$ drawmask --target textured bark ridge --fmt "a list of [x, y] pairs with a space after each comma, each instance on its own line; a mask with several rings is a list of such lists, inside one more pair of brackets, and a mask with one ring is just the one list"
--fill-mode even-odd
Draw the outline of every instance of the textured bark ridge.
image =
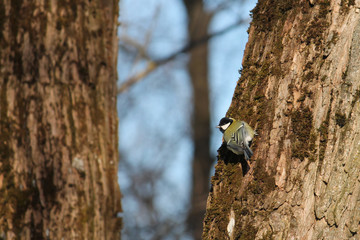
[[0, 2], [0, 182], [0, 238], [39, 239], [118, 239], [122, 221], [116, 214], [121, 211], [119, 187], [117, 183], [117, 172], [118, 152], [117, 148], [116, 75], [117, 40], [116, 35], [118, 8], [118, 1], [47, 1], [13, 0]]
[[223, 146], [219, 150], [219, 157], [215, 175], [212, 179], [213, 188], [208, 197], [207, 210], [204, 222], [203, 239], [359, 239], [360, 229], [360, 100], [360, 1], [282, 1], [260, 0], [253, 12], [253, 21], [249, 30], [249, 40], [244, 54], [242, 74], [235, 91], [228, 115], [245, 120], [255, 127], [259, 134], [253, 147], [255, 154], [250, 162], [251, 170], [243, 176], [241, 163], [242, 159], [230, 154]]

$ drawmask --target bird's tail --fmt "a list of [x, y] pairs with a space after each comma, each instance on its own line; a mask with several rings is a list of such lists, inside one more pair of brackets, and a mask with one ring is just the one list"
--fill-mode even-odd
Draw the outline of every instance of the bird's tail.
[[252, 157], [253, 153], [251, 149], [247, 146], [245, 146], [244, 151], [244, 155], [246, 160], [248, 160]]

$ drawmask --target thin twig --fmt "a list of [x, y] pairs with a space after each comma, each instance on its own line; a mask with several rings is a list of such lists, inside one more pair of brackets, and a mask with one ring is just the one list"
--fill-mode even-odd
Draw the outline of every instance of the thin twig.
[[158, 66], [155, 62], [151, 61], [148, 61], [146, 68], [141, 72], [130, 78], [119, 87], [117, 91], [117, 94], [120, 94], [124, 92], [130, 88], [133, 85], [138, 82], [142, 79], [148, 75], [158, 67]]
[[[154, 71], [158, 67], [167, 63], [173, 60], [183, 53], [189, 52], [200, 45], [207, 43], [211, 39], [215, 37], [223, 34], [234, 29], [235, 28], [245, 23], [249, 22], [249, 19], [241, 19], [233, 24], [232, 24], [221, 30], [207, 35], [197, 40], [190, 42], [182, 48], [166, 57], [161, 59], [155, 60], [149, 60], [145, 69], [139, 73], [131, 77], [121, 85], [118, 89], [117, 93], [120, 94], [127, 90], [133, 85]], [[142, 55], [149, 59], [147, 53]], [[139, 47], [139, 49], [143, 49], [143, 47]]]

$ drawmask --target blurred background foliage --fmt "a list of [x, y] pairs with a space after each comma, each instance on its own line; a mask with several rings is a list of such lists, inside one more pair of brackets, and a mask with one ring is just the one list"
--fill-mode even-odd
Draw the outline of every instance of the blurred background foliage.
[[201, 239], [202, 221], [205, 210], [210, 178], [216, 158], [217, 150], [221, 143], [221, 134], [214, 127], [225, 114], [229, 106], [239, 75], [243, 53], [248, 36], [246, 32], [249, 24], [249, 12], [255, 5], [255, 0], [222, 0], [212, 1], [190, 0], [121, 0], [120, 5], [119, 49], [118, 66], [119, 81], [118, 96], [119, 131], [119, 150], [120, 154], [119, 181], [123, 196], [124, 222], [123, 239]]

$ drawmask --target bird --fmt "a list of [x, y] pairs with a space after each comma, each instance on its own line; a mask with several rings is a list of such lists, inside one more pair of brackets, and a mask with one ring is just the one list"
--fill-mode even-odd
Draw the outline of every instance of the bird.
[[224, 117], [220, 121], [216, 127], [223, 133], [223, 139], [226, 144], [227, 148], [234, 153], [238, 155], [244, 155], [245, 159], [249, 160], [253, 154], [252, 150], [250, 148], [253, 139], [255, 135], [257, 135], [256, 131], [251, 128], [246, 122], [236, 120], [233, 118]]

